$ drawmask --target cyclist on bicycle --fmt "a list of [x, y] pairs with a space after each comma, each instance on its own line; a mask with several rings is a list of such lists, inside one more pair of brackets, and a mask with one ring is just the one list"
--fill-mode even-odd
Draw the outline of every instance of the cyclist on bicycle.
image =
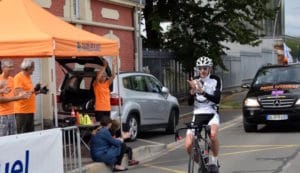
[[[207, 121], [211, 128], [210, 138], [211, 142], [212, 157], [211, 162], [216, 165], [218, 165], [218, 160], [217, 155], [218, 157], [219, 147], [218, 132], [220, 121], [218, 111], [218, 105], [220, 101], [222, 88], [222, 84], [220, 79], [218, 76], [211, 74], [213, 64], [212, 59], [207, 57], [203, 56], [198, 58], [196, 62], [196, 70], [200, 74], [195, 79], [191, 78], [191, 79], [187, 81], [189, 83], [190, 87], [189, 97], [188, 101], [190, 105], [194, 104], [193, 117], [193, 121], [195, 121], [196, 117], [206, 114], [212, 114], [212, 118], [208, 121]], [[187, 130], [185, 145], [186, 151], [190, 154], [194, 136], [194, 132], [191, 130]]]

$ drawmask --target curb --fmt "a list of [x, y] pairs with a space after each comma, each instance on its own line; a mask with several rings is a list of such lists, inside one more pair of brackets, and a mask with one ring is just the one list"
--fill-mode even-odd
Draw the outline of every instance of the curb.
[[[81, 173], [100, 173], [98, 172], [105, 173], [113, 173], [112, 168], [111, 168], [105, 164], [100, 162], [94, 162], [92, 163], [91, 163], [82, 167], [82, 171]], [[68, 171], [68, 173], [80, 173], [80, 171], [79, 169], [74, 169], [76, 170]]]
[[135, 160], [139, 160], [140, 162], [144, 162], [149, 159], [156, 155], [164, 150], [166, 150], [167, 146], [166, 144], [157, 144], [155, 145], [151, 145], [141, 146], [133, 149], [133, 157]]

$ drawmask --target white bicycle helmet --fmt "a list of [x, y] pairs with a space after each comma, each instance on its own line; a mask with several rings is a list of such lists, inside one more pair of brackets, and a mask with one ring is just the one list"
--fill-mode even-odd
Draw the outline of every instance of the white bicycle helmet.
[[196, 62], [196, 66], [198, 67], [205, 66], [211, 66], [209, 67], [213, 66], [212, 58], [211, 60], [209, 57], [203, 56], [199, 58], [198, 58]]

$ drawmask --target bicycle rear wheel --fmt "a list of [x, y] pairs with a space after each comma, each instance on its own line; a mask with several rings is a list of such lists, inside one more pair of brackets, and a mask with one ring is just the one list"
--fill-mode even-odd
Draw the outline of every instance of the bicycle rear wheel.
[[188, 167], [188, 173], [206, 173], [205, 171], [205, 167], [204, 165], [202, 156], [200, 148], [198, 142], [196, 145], [194, 141], [192, 148], [189, 158]]

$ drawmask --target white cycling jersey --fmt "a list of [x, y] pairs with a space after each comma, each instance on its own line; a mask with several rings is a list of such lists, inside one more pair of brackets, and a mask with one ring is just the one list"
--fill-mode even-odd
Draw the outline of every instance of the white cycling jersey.
[[190, 95], [189, 101], [189, 105], [190, 105], [194, 104], [194, 108], [193, 112], [194, 114], [193, 121], [195, 118], [195, 116], [202, 116], [196, 114], [214, 114], [214, 116], [208, 124], [211, 125], [211, 124], [215, 124], [219, 125], [218, 105], [220, 101], [222, 88], [222, 84], [220, 79], [218, 76], [211, 74], [210, 73], [207, 77], [203, 78], [198, 77], [194, 80], [199, 80], [202, 85], [203, 90], [204, 92], [203, 94], [197, 93], [194, 95]]

